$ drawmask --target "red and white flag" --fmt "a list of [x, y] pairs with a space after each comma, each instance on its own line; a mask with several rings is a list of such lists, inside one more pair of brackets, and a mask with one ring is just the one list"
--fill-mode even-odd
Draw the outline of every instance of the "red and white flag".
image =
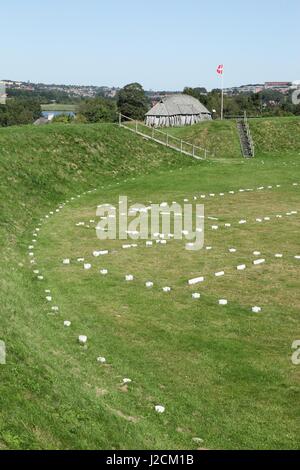
[[221, 75], [222, 75], [224, 70], [224, 66], [225, 65], [221, 64], [219, 65], [218, 65], [217, 69], [217, 73]]

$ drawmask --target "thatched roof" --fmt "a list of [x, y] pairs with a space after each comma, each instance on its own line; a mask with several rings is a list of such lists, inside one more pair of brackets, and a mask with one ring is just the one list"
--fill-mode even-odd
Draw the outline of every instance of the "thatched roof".
[[146, 116], [164, 116], [187, 115], [211, 114], [200, 102], [200, 101], [193, 97], [189, 95], [181, 94], [174, 94], [164, 98], [158, 103], [149, 111], [146, 114]]

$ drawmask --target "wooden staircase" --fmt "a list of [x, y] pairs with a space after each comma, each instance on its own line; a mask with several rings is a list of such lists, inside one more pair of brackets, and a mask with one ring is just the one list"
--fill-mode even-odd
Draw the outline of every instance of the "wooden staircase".
[[247, 117], [245, 110], [244, 117], [245, 118], [238, 119], [237, 122], [237, 126], [240, 140], [241, 148], [242, 153], [245, 158], [253, 158], [255, 153], [254, 145], [251, 134]]

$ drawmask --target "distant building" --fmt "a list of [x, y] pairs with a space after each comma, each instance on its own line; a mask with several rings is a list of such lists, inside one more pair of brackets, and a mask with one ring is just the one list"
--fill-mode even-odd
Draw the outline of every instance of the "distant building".
[[292, 83], [290, 82], [265, 82], [264, 88], [267, 90], [272, 90], [277, 91], [281, 93], [288, 93], [292, 85]]
[[264, 86], [259, 84], [257, 85], [244, 85], [239, 87], [239, 91], [242, 93], [258, 93], [262, 91], [264, 87]]
[[246, 94], [257, 93], [261, 92], [264, 88], [264, 84], [250, 84], [248, 85], [244, 85], [237, 87], [224, 88], [224, 93], [227, 95]]
[[146, 125], [153, 127], [171, 127], [192, 125], [202, 121], [211, 119], [211, 113], [195, 98], [189, 95], [178, 93], [179, 94], [174, 94], [161, 99], [151, 110], [146, 113]]
[[6, 91], [6, 87], [4, 82], [0, 82], [0, 104], [6, 104], [6, 100], [7, 96]]

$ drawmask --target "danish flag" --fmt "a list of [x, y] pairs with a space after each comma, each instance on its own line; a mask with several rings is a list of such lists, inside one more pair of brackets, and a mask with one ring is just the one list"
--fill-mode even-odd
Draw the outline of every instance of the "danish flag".
[[217, 73], [221, 75], [223, 74], [224, 69], [224, 65], [222, 64], [220, 65], [218, 65], [217, 69]]

